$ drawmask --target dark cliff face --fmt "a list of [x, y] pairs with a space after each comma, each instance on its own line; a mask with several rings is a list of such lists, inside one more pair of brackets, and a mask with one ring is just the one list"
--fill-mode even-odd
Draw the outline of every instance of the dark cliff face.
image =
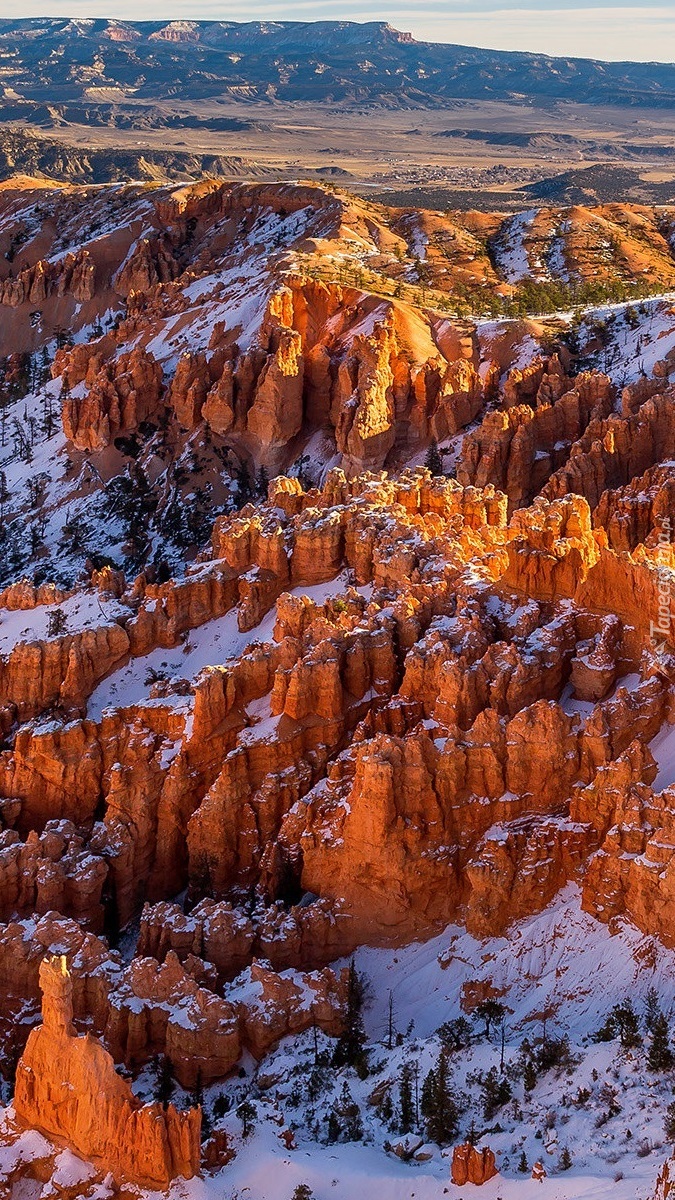
[[124, 22], [38, 18], [0, 22], [0, 53], [3, 65], [3, 82], [22, 99], [9, 101], [5, 119], [25, 119], [36, 105], [35, 119], [44, 118], [44, 106], [67, 105], [90, 99], [92, 87], [119, 88], [143, 102], [179, 96], [184, 100], [221, 98], [441, 107], [454, 98], [517, 99], [535, 102], [565, 99], [579, 102], [670, 107], [675, 105], [675, 65], [654, 63], [611, 63], [420, 42], [384, 23], [320, 22]]

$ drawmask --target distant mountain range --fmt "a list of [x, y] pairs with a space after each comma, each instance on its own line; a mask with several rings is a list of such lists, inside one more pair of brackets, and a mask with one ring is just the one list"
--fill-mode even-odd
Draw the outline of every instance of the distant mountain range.
[[104, 122], [109, 124], [111, 103], [122, 125], [126, 106], [173, 100], [303, 101], [336, 105], [441, 108], [458, 99], [514, 100], [536, 104], [561, 101], [675, 108], [675, 64], [606, 62], [420, 42], [384, 23], [174, 21], [169, 23], [47, 18], [0, 21], [0, 63], [4, 100], [0, 101], [0, 119], [44, 123], [72, 119], [68, 109], [87, 107], [93, 117], [99, 104], [107, 106]]

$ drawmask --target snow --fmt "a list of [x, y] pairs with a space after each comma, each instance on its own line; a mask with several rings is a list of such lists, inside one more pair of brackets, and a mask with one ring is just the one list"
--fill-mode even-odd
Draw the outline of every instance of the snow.
[[[0, 607], [0, 656], [8, 656], [17, 644], [80, 633], [87, 629], [94, 629], [113, 622], [118, 618], [130, 616], [130, 611], [116, 601], [101, 597], [97, 592], [80, 592], [57, 604], [42, 605], [26, 610], [8, 610]], [[65, 623], [59, 635], [49, 633], [49, 620], [57, 610], [61, 612]]]
[[505, 222], [500, 237], [499, 243], [495, 245], [495, 258], [498, 269], [508, 283], [516, 284], [533, 273], [524, 239], [538, 213], [535, 208], [514, 215]]
[[659, 792], [675, 784], [675, 726], [666, 722], [662, 728], [649, 745], [651, 751], [658, 765], [658, 773], [652, 785], [654, 791]]
[[645, 376], [651, 377], [656, 363], [664, 359], [675, 347], [675, 312], [673, 305], [675, 294], [669, 293], [660, 297], [606, 306], [587, 311], [582, 327], [582, 349], [585, 335], [590, 340], [594, 321], [607, 322], [609, 335], [608, 344], [583, 362], [608, 373], [620, 385], [630, 384]]
[[[594, 702], [575, 698], [573, 694], [574, 690], [572, 683], [567, 683], [562, 691], [559, 702], [564, 711], [569, 715], [578, 714], [583, 717], [587, 717], [591, 715], [596, 706]], [[629, 692], [635, 691], [643, 680], [638, 673], [631, 673], [618, 679], [603, 699], [603, 703], [614, 697], [618, 689], [622, 688]]]
[[[255, 629], [243, 633], [238, 630], [238, 609], [232, 609], [222, 617], [216, 618], [189, 632], [182, 644], [172, 650], [158, 648], [144, 656], [133, 658], [124, 666], [106, 677], [94, 691], [89, 699], [87, 713], [90, 720], [99, 721], [106, 709], [148, 703], [151, 686], [157, 677], [164, 678], [194, 680], [205, 667], [225, 665], [243, 654], [253, 643], [264, 643], [271, 640], [276, 620], [276, 603]], [[290, 595], [307, 596], [317, 604], [343, 592], [349, 583], [344, 572], [331, 580], [317, 585], [292, 589]], [[173, 696], [161, 702], [185, 708], [187, 698]], [[369, 585], [355, 589], [368, 598], [373, 587]]]
[[50, 1181], [56, 1187], [75, 1187], [83, 1184], [95, 1174], [94, 1168], [65, 1148], [56, 1159], [56, 1168]]
[[552, 243], [546, 256], [549, 278], [557, 279], [565, 283], [570, 283], [572, 278], [565, 257], [565, 236], [570, 230], [572, 224], [568, 221], [563, 221], [554, 233]]
[[[622, 920], [609, 929], [581, 911], [578, 887], [569, 884], [548, 909], [518, 924], [502, 937], [480, 940], [453, 925], [434, 938], [399, 949], [363, 948], [355, 953], [357, 969], [366, 975], [372, 1000], [365, 1011], [372, 1074], [362, 1081], [353, 1070], [327, 1070], [320, 1094], [309, 1106], [303, 1091], [313, 1069], [313, 1033], [285, 1039], [258, 1067], [246, 1054], [239, 1073], [206, 1089], [205, 1102], [210, 1109], [217, 1095], [226, 1096], [230, 1110], [215, 1123], [226, 1130], [236, 1158], [218, 1172], [190, 1181], [176, 1180], [167, 1193], [171, 1200], [222, 1200], [223, 1195], [260, 1200], [289, 1200], [298, 1184], [308, 1184], [316, 1200], [368, 1200], [375, 1195], [400, 1200], [468, 1199], [469, 1190], [449, 1183], [451, 1149], [423, 1142], [424, 1161], [404, 1161], [383, 1146], [403, 1140], [367, 1098], [389, 1080], [395, 1102], [402, 1063], [418, 1063], [421, 1080], [438, 1056], [438, 1026], [461, 1014], [462, 987], [491, 983], [507, 1008], [505, 1061], [510, 1071], [522, 1039], [539, 1037], [545, 1013], [550, 1037], [569, 1036], [572, 1058], [569, 1067], [540, 1074], [530, 1094], [514, 1079], [514, 1096], [487, 1125], [477, 1105], [477, 1077], [500, 1062], [499, 1036], [478, 1037], [476, 1022], [471, 1046], [450, 1056], [453, 1088], [463, 1107], [459, 1139], [473, 1119], [482, 1142], [496, 1152], [501, 1174], [480, 1191], [487, 1200], [649, 1200], [659, 1166], [670, 1151], [663, 1137], [663, 1114], [672, 1094], [672, 1075], [647, 1072], [643, 1048], [621, 1052], [619, 1044], [588, 1041], [614, 1004], [629, 996], [641, 1014], [649, 987], [656, 988], [663, 1010], [672, 1017], [675, 1006], [675, 954]], [[312, 1135], [309, 1126], [315, 1118], [320, 1129], [345, 1080], [359, 1105], [364, 1125], [364, 1141], [328, 1144]], [[0, 1178], [18, 1164], [50, 1152], [42, 1135], [27, 1132], [0, 1150]], [[75, 1187], [87, 1183], [89, 1168], [67, 1151], [57, 1151], [52, 1184]], [[253, 1133], [244, 1141], [236, 1107], [244, 1097], [252, 1098], [256, 1111]], [[550, 1177], [538, 1184], [516, 1170], [523, 1150], [529, 1164], [542, 1159]], [[256, 1002], [255, 987], [245, 971], [231, 987], [231, 999]], [[145, 1069], [134, 1083], [136, 1094], [150, 1098], [152, 1080]], [[393, 1003], [395, 1038], [391, 1049], [386, 1044], [390, 993]], [[563, 1146], [569, 1147], [574, 1165], [562, 1173], [557, 1164]], [[292, 1128], [298, 1148], [288, 1150], [279, 1135]], [[612, 1089], [620, 1112], [606, 1116], [608, 1089]], [[174, 1009], [171, 1020], [189, 1026], [190, 1012]], [[319, 1033], [319, 1051], [330, 1050], [331, 1041]], [[133, 1191], [143, 1200], [159, 1195], [140, 1188]], [[3, 1125], [11, 1124], [11, 1110], [5, 1110]], [[178, 1088], [177, 1100], [189, 1098]], [[50, 1190], [35, 1195], [47, 1200]]]

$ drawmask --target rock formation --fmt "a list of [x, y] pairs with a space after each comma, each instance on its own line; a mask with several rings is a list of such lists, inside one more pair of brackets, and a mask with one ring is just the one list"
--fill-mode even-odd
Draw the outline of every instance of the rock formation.
[[17, 1070], [14, 1105], [18, 1116], [22, 1121], [68, 1143], [80, 1156], [105, 1163], [114, 1173], [135, 1183], [164, 1188], [177, 1175], [189, 1178], [198, 1173], [201, 1114], [198, 1108], [179, 1114], [172, 1105], [140, 1105], [127, 1082], [116, 1073], [112, 1059], [93, 1035], [76, 1036], [73, 1025], [72, 985], [64, 957], [44, 960], [39, 972], [43, 995], [43, 1024], [31, 1034]]
[[463, 1186], [468, 1183], [480, 1186], [498, 1174], [494, 1154], [488, 1147], [479, 1150], [469, 1142], [453, 1148], [451, 1175], [452, 1182], [457, 1186]]
[[[12, 398], [14, 463], [0, 488], [5, 545], [0, 606], [0, 1033], [20, 1060], [14, 1105], [21, 1121], [62, 1141], [120, 1179], [159, 1187], [198, 1170], [199, 1115], [139, 1104], [114, 1062], [138, 1084], [157, 1061], [185, 1089], [224, 1087], [228, 1129], [218, 1125], [204, 1155], [216, 1169], [239, 1146], [234, 1081], [255, 1059], [257, 1087], [278, 1107], [278, 1135], [289, 1156], [296, 1146], [277, 1076], [287, 1048], [265, 1063], [280, 1040], [310, 1033], [320, 1069], [349, 1018], [350, 972], [330, 966], [365, 944], [395, 950], [459, 924], [475, 939], [500, 938], [547, 909], [569, 883], [596, 929], [628, 920], [646, 936], [672, 946], [675, 911], [673, 785], [669, 772], [675, 652], [672, 594], [675, 432], [668, 346], [659, 347], [655, 377], [628, 382], [593, 348], [599, 331], [589, 319], [577, 330], [583, 357], [559, 321], [479, 321], [454, 315], [452, 286], [496, 288], [517, 301], [517, 285], [499, 276], [507, 233], [530, 259], [557, 239], [572, 256], [587, 224], [583, 213], [537, 209], [523, 227], [498, 215], [396, 211], [313, 186], [209, 182], [177, 189], [118, 189], [88, 246], [67, 252], [82, 211], [79, 195], [48, 196], [52, 221], [40, 224], [39, 250], [24, 247], [19, 201], [0, 198], [0, 250], [17, 237], [17, 269], [0, 280], [0, 298], [15, 340], [0, 363], [0, 386]], [[453, 1151], [453, 1183], [483, 1183], [496, 1173], [493, 1153], [465, 1145]], [[634, 248], [657, 217], [624, 210], [593, 215]], [[429, 298], [412, 280], [421, 239], [425, 238]], [[667, 302], [621, 322], [658, 319], [669, 337]], [[491, 999], [504, 994], [483, 976], [475, 986]], [[334, 268], [358, 249], [359, 269]], [[33, 1032], [43, 981], [44, 1023]]]

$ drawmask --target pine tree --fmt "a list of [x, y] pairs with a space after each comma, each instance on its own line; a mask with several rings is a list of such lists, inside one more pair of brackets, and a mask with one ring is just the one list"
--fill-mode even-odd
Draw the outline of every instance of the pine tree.
[[675, 1100], [669, 1104], [666, 1110], [666, 1116], [664, 1122], [664, 1128], [666, 1136], [670, 1142], [675, 1142]]
[[67, 626], [67, 620], [66, 615], [61, 608], [57, 607], [48, 613], [48, 626], [47, 633], [48, 637], [55, 637], [60, 636], [66, 632]]
[[518, 1171], [523, 1174], [526, 1174], [529, 1170], [529, 1168], [525, 1150], [523, 1150], [520, 1157], [518, 1167]]
[[421, 1093], [420, 1108], [422, 1116], [426, 1119], [430, 1117], [434, 1107], [436, 1086], [436, 1072], [433, 1067], [427, 1074], [424, 1079]]
[[156, 1057], [153, 1064], [155, 1073], [154, 1097], [156, 1101], [165, 1105], [169, 1103], [172, 1097], [174, 1091], [175, 1085], [171, 1060], [165, 1055], [161, 1055]]
[[264, 465], [261, 465], [256, 475], [256, 489], [258, 496], [265, 501], [267, 498], [269, 482], [269, 475], [267, 470]]
[[533, 1090], [537, 1082], [537, 1074], [535, 1065], [532, 1059], [527, 1058], [523, 1072], [523, 1079], [525, 1091], [529, 1093]]
[[568, 1147], [564, 1145], [559, 1160], [558, 1167], [560, 1171], [568, 1171], [572, 1166], [572, 1158]]
[[652, 1033], [655, 1020], [662, 1013], [658, 1001], [658, 995], [654, 987], [650, 987], [647, 993], [646, 1000], [644, 1021], [647, 1032]]
[[237, 489], [236, 502], [238, 508], [242, 507], [252, 499], [253, 491], [250, 473], [247, 463], [243, 460], [235, 470], [235, 481]]
[[458, 1110], [450, 1086], [449, 1057], [447, 1049], [442, 1047], [436, 1067], [428, 1075], [424, 1083], [422, 1095], [422, 1112], [425, 1117], [427, 1136], [439, 1145], [445, 1145], [455, 1136], [458, 1126]]
[[358, 1141], [362, 1140], [364, 1132], [360, 1109], [353, 1097], [346, 1081], [344, 1081], [340, 1096], [334, 1103], [329, 1116], [328, 1131], [328, 1141]]
[[461, 1016], [442, 1024], [438, 1030], [438, 1035], [443, 1043], [450, 1050], [462, 1050], [470, 1044], [471, 1034], [471, 1027], [468, 1021], [465, 1017]]
[[297, 1185], [293, 1193], [291, 1200], [314, 1200], [314, 1194], [308, 1184], [302, 1183]]
[[483, 1091], [482, 1100], [484, 1117], [489, 1121], [499, 1109], [511, 1099], [512, 1091], [508, 1080], [504, 1077], [499, 1078], [496, 1068], [493, 1067], [486, 1076], [483, 1082]]
[[402, 1066], [399, 1088], [400, 1128], [402, 1133], [410, 1132], [414, 1124], [414, 1108], [412, 1084], [413, 1074], [411, 1065], [407, 1063]]
[[442, 457], [438, 449], [438, 445], [436, 439], [432, 437], [425, 459], [425, 465], [430, 471], [433, 476], [439, 476], [443, 474], [443, 462]]
[[650, 1071], [664, 1071], [669, 1069], [673, 1066], [674, 1056], [670, 1044], [670, 1036], [668, 1023], [663, 1013], [659, 1012], [654, 1018], [652, 1026], [652, 1038], [647, 1057], [647, 1066]]
[[489, 1039], [492, 1027], [502, 1022], [506, 1014], [506, 1009], [501, 1003], [493, 999], [487, 999], [476, 1006], [473, 1012], [474, 1018], [484, 1023], [484, 1031], [485, 1037]]
[[250, 1100], [246, 1099], [237, 1106], [236, 1113], [242, 1123], [242, 1135], [245, 1140], [252, 1130], [253, 1123], [257, 1115], [257, 1110]]
[[362, 1014], [364, 995], [363, 981], [356, 970], [354, 959], [351, 960], [349, 971], [344, 1029], [337, 1041], [333, 1057], [334, 1066], [353, 1066], [358, 1070], [365, 1070], [367, 1065], [365, 1047], [366, 1037]]
[[10, 498], [10, 493], [7, 484], [6, 475], [4, 471], [0, 471], [0, 521], [4, 521], [6, 506]]
[[336, 1143], [339, 1139], [341, 1131], [341, 1125], [337, 1113], [332, 1109], [328, 1116], [327, 1129], [327, 1141], [331, 1144]]
[[612, 1013], [618, 1027], [620, 1040], [622, 1047], [627, 1049], [634, 1048], [640, 1045], [642, 1041], [639, 1031], [639, 1020], [631, 1002], [628, 998], [621, 1004], [614, 1006]]

